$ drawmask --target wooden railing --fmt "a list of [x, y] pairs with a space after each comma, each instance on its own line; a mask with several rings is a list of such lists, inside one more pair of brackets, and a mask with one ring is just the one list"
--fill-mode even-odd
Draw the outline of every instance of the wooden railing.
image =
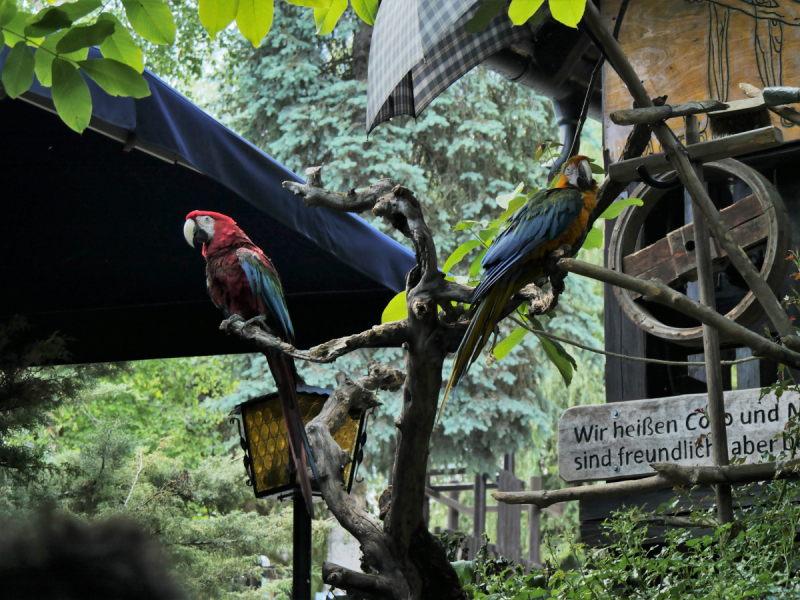
[[[528, 568], [541, 565], [541, 509], [534, 505], [528, 505], [528, 557], [522, 557], [521, 541], [522, 509], [520, 505], [501, 504], [488, 506], [485, 501], [488, 488], [500, 491], [523, 491], [526, 484], [509, 470], [500, 469], [492, 479], [485, 474], [475, 476], [474, 483], [454, 482], [431, 484], [431, 477], [446, 475], [465, 475], [465, 469], [454, 471], [429, 471], [425, 491], [427, 498], [447, 506], [447, 525], [443, 530], [450, 535], [466, 535], [459, 558], [470, 560], [474, 559], [481, 545], [486, 526], [486, 513], [497, 512], [497, 538], [495, 543], [490, 543], [487, 548], [491, 555], [505, 557]], [[459, 514], [468, 515], [474, 521], [471, 535], [459, 528]], [[542, 490], [542, 476], [531, 476], [528, 485], [531, 491]], [[557, 517], [562, 517], [565, 504], [559, 503], [543, 509]], [[472, 507], [459, 501], [460, 492], [472, 492], [474, 501]], [[427, 523], [429, 519], [429, 509], [427, 505], [424, 513]], [[513, 466], [513, 459], [506, 462], [506, 466]], [[437, 526], [433, 532], [440, 533], [441, 529]]]

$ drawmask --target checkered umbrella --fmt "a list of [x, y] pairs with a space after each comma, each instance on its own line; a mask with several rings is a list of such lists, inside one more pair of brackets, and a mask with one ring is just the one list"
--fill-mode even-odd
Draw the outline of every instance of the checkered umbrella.
[[398, 115], [405, 114], [416, 117], [441, 93], [470, 70], [496, 52], [531, 35], [527, 26], [514, 26], [503, 10], [482, 31], [472, 34], [466, 31], [465, 26], [482, 4], [482, 0], [382, 0], [372, 36], [368, 76], [367, 129], [368, 133], [382, 122]]

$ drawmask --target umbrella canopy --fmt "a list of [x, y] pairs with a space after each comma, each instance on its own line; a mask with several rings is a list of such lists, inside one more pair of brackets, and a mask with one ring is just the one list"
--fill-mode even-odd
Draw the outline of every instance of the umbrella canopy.
[[514, 26], [505, 11], [501, 11], [482, 31], [473, 34], [466, 32], [466, 24], [482, 4], [482, 0], [384, 0], [378, 12], [372, 37], [368, 74], [367, 133], [382, 122], [398, 115], [405, 114], [416, 117], [440, 94], [470, 70], [498, 51], [532, 35], [527, 25]]
[[[300, 348], [369, 328], [380, 321], [381, 312], [393, 295], [404, 288], [404, 276], [416, 264], [412, 253], [355, 216], [319, 208], [305, 209], [301, 200], [282, 188], [283, 180], [301, 180], [277, 162], [221, 125], [156, 77], [145, 73], [153, 95], [140, 100], [110, 97], [89, 80], [94, 114], [89, 128], [81, 136], [69, 129], [54, 113], [49, 89], [37, 84], [19, 100], [0, 100], [0, 160], [3, 167], [3, 210], [6, 228], [0, 239], [2, 293], [0, 297], [0, 320], [24, 314], [38, 337], [58, 330], [69, 339], [74, 362], [96, 362], [243, 352], [251, 349], [217, 330], [222, 314], [211, 304], [205, 289], [204, 260], [197, 249], [188, 248], [181, 232], [186, 214], [195, 208], [228, 213], [273, 260], [282, 277]], [[8, 50], [0, 53], [0, 71]]]

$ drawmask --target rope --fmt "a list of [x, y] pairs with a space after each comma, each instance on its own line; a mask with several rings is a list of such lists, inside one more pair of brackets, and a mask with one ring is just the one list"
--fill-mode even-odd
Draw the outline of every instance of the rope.
[[[624, 355], [587, 346], [571, 340], [567, 339], [546, 331], [537, 330], [529, 326], [512, 315], [511, 320], [520, 326], [537, 335], [541, 335], [551, 339], [577, 347], [581, 349], [625, 360], [675, 366], [705, 366], [705, 362], [680, 361], [676, 361], [648, 358]], [[758, 357], [752, 356], [750, 357], [727, 361], [720, 361], [720, 365], [727, 366], [736, 365], [754, 360], [758, 360]]]

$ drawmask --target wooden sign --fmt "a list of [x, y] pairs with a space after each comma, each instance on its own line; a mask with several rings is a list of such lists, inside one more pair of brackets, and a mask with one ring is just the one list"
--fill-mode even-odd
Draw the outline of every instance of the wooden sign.
[[[573, 407], [567, 410], [559, 420], [558, 433], [559, 475], [567, 482], [595, 481], [655, 473], [648, 465], [654, 462], [668, 462], [683, 465], [713, 465], [712, 446], [707, 415], [708, 398], [706, 393], [657, 399]], [[800, 413], [800, 395], [786, 393], [779, 399], [770, 394], [759, 401], [760, 388], [725, 392], [726, 419], [730, 459], [744, 456], [748, 462], [759, 462], [764, 454], [778, 455], [791, 450], [791, 442], [781, 437], [785, 424]]]
[[[618, 40], [651, 97], [667, 95], [669, 104], [711, 99], [726, 102], [748, 98], [739, 90], [739, 83], [744, 82], [761, 88], [781, 85], [800, 86], [800, 5], [794, 0], [771, 0], [767, 3], [747, 0], [640, 0], [628, 5]], [[613, 70], [606, 64], [603, 82], [606, 144], [613, 161], [617, 161], [631, 127], [613, 125], [608, 116], [611, 112], [632, 108], [632, 100], [629, 92]], [[773, 115], [772, 122], [783, 130], [785, 141], [800, 139], [800, 128]], [[621, 0], [602, 0], [601, 10], [606, 23], [613, 26]], [[668, 124], [682, 139], [683, 119], [669, 119]], [[710, 139], [706, 116], [701, 115], [701, 141]], [[653, 141], [648, 153], [659, 152], [658, 142]]]

